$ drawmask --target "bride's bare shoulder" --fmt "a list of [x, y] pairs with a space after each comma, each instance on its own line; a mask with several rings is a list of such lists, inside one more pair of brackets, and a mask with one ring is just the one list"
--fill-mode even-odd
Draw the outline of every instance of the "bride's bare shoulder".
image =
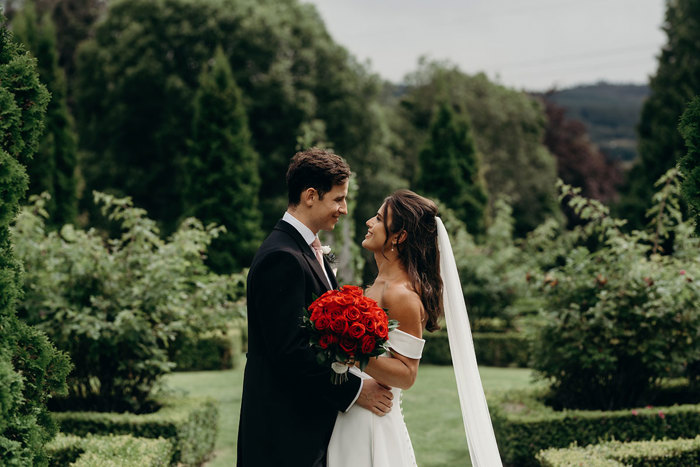
[[399, 321], [399, 328], [403, 331], [418, 337], [422, 337], [422, 324], [423, 306], [421, 301], [419, 295], [405, 284], [401, 283], [397, 283], [389, 286], [385, 289], [383, 296], [383, 305], [388, 311], [390, 319], [395, 319]]

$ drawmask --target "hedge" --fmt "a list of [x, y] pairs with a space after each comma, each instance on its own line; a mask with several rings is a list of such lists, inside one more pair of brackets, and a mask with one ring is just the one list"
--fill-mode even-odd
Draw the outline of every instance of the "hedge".
[[[528, 367], [529, 347], [527, 339], [523, 333], [511, 332], [503, 333], [474, 333], [473, 338], [478, 365], [502, 367]], [[447, 332], [443, 330], [438, 332], [424, 334], [425, 346], [421, 362], [439, 365], [451, 365], [451, 359]]]
[[170, 398], [159, 401], [163, 404], [161, 409], [156, 412], [148, 414], [84, 412], [59, 412], [53, 414], [60, 426], [60, 432], [82, 436], [93, 434], [129, 434], [137, 437], [150, 438], [164, 438], [170, 440], [174, 447], [173, 462], [185, 465], [199, 465], [213, 452], [218, 426], [218, 407], [212, 399]]
[[160, 438], [156, 439], [136, 438], [129, 435], [107, 436], [92, 436], [82, 437], [61, 434], [46, 446], [49, 457], [49, 467], [56, 467], [70, 466], [77, 467], [155, 467], [170, 465], [173, 454], [173, 445], [167, 440]]
[[700, 430], [700, 405], [692, 404], [610, 411], [595, 411], [573, 410], [555, 411], [542, 403], [545, 392], [540, 389], [495, 394], [490, 394], [489, 405], [494, 427], [502, 458], [506, 464], [517, 465], [537, 465], [535, 457], [540, 450], [551, 448], [563, 448], [575, 443], [582, 445], [594, 444], [604, 440], [634, 441], [669, 438], [686, 438], [695, 437]]
[[231, 328], [226, 334], [218, 332], [207, 334], [196, 340], [189, 341], [177, 346], [178, 350], [176, 354], [171, 357], [176, 366], [174, 371], [200, 371], [221, 370], [234, 368], [236, 361], [236, 356], [242, 355], [242, 332], [240, 328]]
[[669, 467], [683, 465], [700, 465], [700, 436], [690, 439], [685, 439], [654, 441], [621, 442], [615, 441], [583, 447], [574, 446], [563, 449], [548, 449], [538, 453], [537, 459], [543, 467], [563, 467], [576, 466], [607, 467], [628, 465], [635, 466], [642, 466]]

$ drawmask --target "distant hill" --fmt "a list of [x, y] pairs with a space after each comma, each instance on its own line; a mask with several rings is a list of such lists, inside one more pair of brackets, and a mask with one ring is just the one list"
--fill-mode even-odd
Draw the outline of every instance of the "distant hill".
[[650, 91], [647, 85], [615, 84], [601, 82], [593, 85], [586, 85], [555, 91], [548, 97], [559, 105], [567, 109], [567, 117], [582, 121], [587, 127], [591, 139], [610, 159], [630, 162], [636, 158], [637, 142], [636, 127], [638, 123], [643, 103]]

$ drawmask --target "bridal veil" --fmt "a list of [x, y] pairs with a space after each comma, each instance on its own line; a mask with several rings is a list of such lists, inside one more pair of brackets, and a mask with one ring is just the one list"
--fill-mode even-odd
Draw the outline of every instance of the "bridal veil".
[[467, 440], [472, 464], [476, 467], [490, 467], [502, 465], [477, 365], [472, 336], [461, 284], [448, 234], [440, 218], [436, 217], [438, 233], [438, 244], [440, 255], [440, 269], [443, 282], [443, 303], [450, 348]]

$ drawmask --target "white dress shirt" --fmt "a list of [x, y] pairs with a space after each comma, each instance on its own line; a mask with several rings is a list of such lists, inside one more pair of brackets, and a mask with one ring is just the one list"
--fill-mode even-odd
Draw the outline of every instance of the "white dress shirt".
[[[282, 219], [291, 225], [300, 233], [312, 252], [315, 252], [311, 244], [317, 237], [307, 226], [297, 219], [291, 214], [286, 211]], [[327, 282], [328, 287], [331, 288], [331, 282], [327, 272], [325, 266], [322, 268]]]

